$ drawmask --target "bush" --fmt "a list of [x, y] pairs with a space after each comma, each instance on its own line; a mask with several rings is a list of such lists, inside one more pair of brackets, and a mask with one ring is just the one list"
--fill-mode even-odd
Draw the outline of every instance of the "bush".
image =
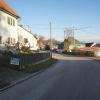
[[2, 54], [6, 55], [10, 55], [14, 54], [10, 51], [4, 51], [4, 53]]
[[88, 51], [84, 53], [86, 54], [84, 55], [89, 56], [94, 56], [94, 52], [90, 52]]
[[21, 53], [29, 54], [32, 53], [30, 49], [30, 47], [25, 47], [24, 45], [21, 49]]

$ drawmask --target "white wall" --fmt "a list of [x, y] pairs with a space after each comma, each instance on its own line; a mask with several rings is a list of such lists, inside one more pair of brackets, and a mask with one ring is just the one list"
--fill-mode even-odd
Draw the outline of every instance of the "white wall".
[[[0, 36], [2, 36], [2, 42], [4, 43], [8, 40], [9, 36], [10, 38], [14, 38], [17, 43], [18, 38], [16, 37], [18, 37], [17, 30], [17, 19], [15, 17], [11, 16], [8, 14], [2, 11], [0, 11]], [[12, 26], [8, 24], [8, 17], [9, 17], [15, 20], [15, 26]]]
[[38, 48], [37, 44], [37, 40], [32, 33], [28, 32], [27, 30], [20, 26], [18, 26], [18, 30], [19, 40], [20, 43], [24, 44], [24, 39], [27, 38], [28, 40], [28, 42], [31, 48], [31, 50], [37, 50]]
[[100, 57], [100, 51], [95, 51], [95, 55], [96, 57]]

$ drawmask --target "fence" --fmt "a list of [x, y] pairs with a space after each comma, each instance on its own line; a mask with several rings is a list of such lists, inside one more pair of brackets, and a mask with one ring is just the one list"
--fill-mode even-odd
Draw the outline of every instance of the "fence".
[[16, 55], [5, 55], [1, 58], [3, 59], [0, 59], [1, 64], [6, 65], [4, 66], [8, 66], [14, 68], [21, 68], [26, 65], [31, 64], [32, 64], [45, 60], [50, 58], [51, 56], [50, 52], [45, 52], [43, 53], [38, 53], [30, 54]]

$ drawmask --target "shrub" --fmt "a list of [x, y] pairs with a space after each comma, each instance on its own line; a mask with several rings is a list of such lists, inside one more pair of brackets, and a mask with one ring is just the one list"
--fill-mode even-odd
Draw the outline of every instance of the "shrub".
[[84, 53], [86, 54], [84, 55], [89, 56], [94, 56], [94, 52], [90, 52], [88, 51]]
[[21, 53], [30, 54], [31, 52], [30, 47], [26, 47], [24, 46], [22, 47], [21, 48]]

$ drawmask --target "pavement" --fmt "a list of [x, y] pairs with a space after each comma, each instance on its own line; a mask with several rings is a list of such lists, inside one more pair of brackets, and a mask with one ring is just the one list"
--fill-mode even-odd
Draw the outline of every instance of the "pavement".
[[65, 55], [57, 54], [52, 55], [59, 60], [58, 62], [51, 67], [33, 77], [29, 79], [28, 80], [14, 86], [2, 92], [2, 94], [0, 94], [0, 100], [100, 100], [100, 62], [95, 61], [88, 58], [82, 57], [68, 57]]
[[100, 61], [100, 57], [89, 57], [92, 59], [98, 61]]

